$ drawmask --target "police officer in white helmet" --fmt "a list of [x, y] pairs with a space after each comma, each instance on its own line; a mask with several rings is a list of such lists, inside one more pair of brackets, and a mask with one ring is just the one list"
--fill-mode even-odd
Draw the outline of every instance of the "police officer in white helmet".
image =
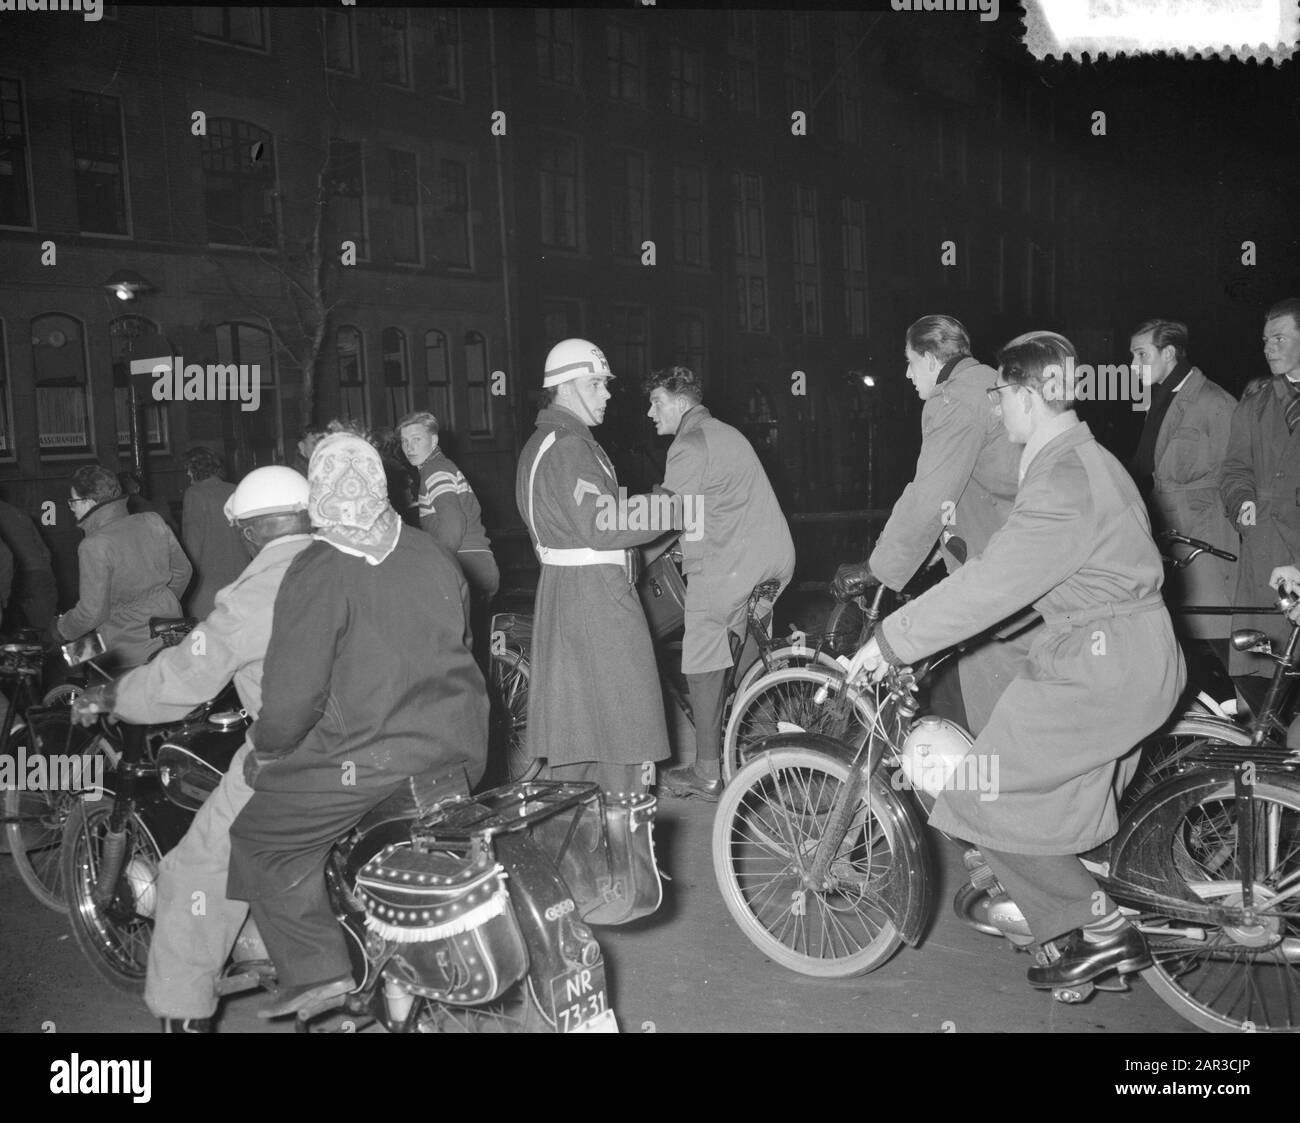
[[[152, 724], [176, 720], [219, 693], [232, 678], [245, 711], [255, 720], [261, 710], [263, 661], [269, 643], [274, 601], [285, 573], [296, 556], [311, 543], [307, 479], [289, 467], [271, 466], [249, 472], [225, 504], [225, 517], [239, 533], [252, 559], [237, 579], [216, 593], [213, 610], [180, 645], [163, 650], [152, 660], [113, 683], [87, 691], [74, 703], [74, 715], [85, 724], [108, 711], [131, 723]], [[215, 982], [248, 915], [248, 902], [226, 898], [230, 825], [252, 795], [242, 767], [251, 745], [247, 740], [237, 752], [220, 784], [200, 809], [183, 840], [161, 861], [145, 991], [146, 1005], [162, 1020], [164, 1032], [211, 1032], [216, 1007]], [[201, 892], [205, 907], [197, 912], [191, 906]]]
[[614, 467], [590, 430], [603, 421], [610, 394], [607, 384], [613, 375], [602, 351], [589, 341], [575, 338], [556, 344], [547, 357], [536, 431], [525, 445], [517, 469], [516, 500], [542, 565], [536, 595], [527, 724], [528, 751], [549, 761], [553, 780], [594, 781], [616, 797], [640, 794], [655, 780], [653, 763], [669, 756], [664, 709], [649, 629], [634, 585], [636, 548], [661, 536], [662, 530], [627, 528]]

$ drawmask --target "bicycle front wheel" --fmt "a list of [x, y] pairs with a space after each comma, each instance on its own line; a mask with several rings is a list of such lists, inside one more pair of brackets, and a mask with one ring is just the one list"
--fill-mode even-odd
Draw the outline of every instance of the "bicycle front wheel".
[[507, 649], [490, 656], [487, 681], [490, 705], [490, 751], [494, 768], [499, 768], [507, 783], [535, 779], [545, 762], [530, 755], [526, 743], [527, 715], [530, 669], [528, 657], [515, 649]]
[[810, 667], [823, 668], [832, 673], [842, 673], [842, 668], [833, 655], [824, 650], [804, 644], [786, 644], [768, 651], [765, 658], [760, 658], [748, 667], [736, 685], [734, 695], [737, 699], [759, 678], [776, 671], [796, 667]]
[[811, 885], [807, 877], [836, 798], [847, 781], [850, 769], [843, 762], [809, 748], [767, 750], [744, 766], [723, 791], [715, 817], [712, 844], [715, 875], [727, 908], [748, 939], [772, 960], [798, 973], [819, 977], [851, 977], [879, 968], [903, 942], [879, 896], [896, 872], [900, 860], [899, 841], [888, 815], [882, 815], [868, 784], [864, 789], [822, 885]]
[[[808, 666], [788, 668], [760, 677], [736, 697], [725, 729], [722, 750], [723, 775], [729, 783], [744, 764], [752, 748], [763, 738], [780, 733], [814, 732], [849, 742], [871, 725], [875, 711], [875, 698], [854, 689], [851, 709], [847, 717], [841, 714], [840, 693], [844, 687], [843, 670]], [[818, 696], [824, 688], [827, 696], [819, 703]]]
[[1184, 921], [1151, 916], [1142, 922], [1155, 964], [1142, 975], [1161, 999], [1183, 1017], [1207, 1032], [1292, 1032], [1300, 1030], [1300, 902], [1290, 891], [1300, 878], [1300, 781], [1270, 774], [1254, 785], [1253, 826], [1244, 845], [1238, 831], [1238, 806], [1232, 781], [1210, 782], [1157, 828], [1153, 844], [1161, 848], [1186, 884], [1200, 899], [1230, 908], [1242, 906], [1241, 862], [1248, 846], [1254, 870], [1252, 914], [1233, 924], [1193, 926]]

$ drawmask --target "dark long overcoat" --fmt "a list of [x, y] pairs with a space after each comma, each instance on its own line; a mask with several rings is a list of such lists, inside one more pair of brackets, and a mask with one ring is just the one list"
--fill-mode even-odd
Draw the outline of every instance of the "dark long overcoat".
[[[1220, 492], [1227, 517], [1236, 522], [1243, 501], [1256, 502], [1255, 525], [1242, 527], [1234, 605], [1265, 606], [1275, 599], [1266, 581], [1274, 567], [1300, 563], [1300, 426], [1290, 434], [1285, 423], [1285, 407], [1290, 394], [1284, 375], [1252, 381], [1232, 415], [1230, 435], [1220, 483]], [[1281, 650], [1291, 629], [1282, 614], [1258, 615], [1239, 614], [1232, 617], [1232, 628], [1259, 628], [1272, 638], [1275, 650]], [[1229, 667], [1233, 675], [1251, 674], [1271, 676], [1275, 665], [1259, 655], [1232, 650]]]
[[[527, 723], [528, 746], [533, 755], [548, 759], [552, 766], [597, 761], [626, 764], [665, 759], [669, 754], [663, 699], [651, 638], [640, 600], [621, 565], [558, 566], [542, 564], [535, 601]], [[660, 538], [662, 529], [625, 529], [607, 515], [617, 507], [618, 483], [612, 464], [585, 424], [567, 410], [553, 406], [539, 412], [536, 431], [524, 447], [517, 470], [516, 502], [535, 543], [554, 549], [625, 550]]]

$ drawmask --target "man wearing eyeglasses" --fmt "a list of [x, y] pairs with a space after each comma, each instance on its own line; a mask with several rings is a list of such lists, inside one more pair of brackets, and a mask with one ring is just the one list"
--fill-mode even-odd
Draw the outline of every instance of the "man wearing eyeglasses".
[[[907, 376], [922, 401], [922, 443], [914, 478], [902, 492], [867, 562], [840, 566], [830, 589], [841, 601], [876, 583], [900, 591], [920, 568], [939, 540], [947, 570], [954, 573], [968, 558], [978, 555], [1009, 515], [1016, 494], [1018, 452], [1010, 443], [986, 390], [996, 382], [996, 371], [972, 358], [969, 334], [960, 322], [949, 316], [927, 315], [910, 325], [906, 337]], [[1032, 640], [1026, 617], [974, 642], [958, 664], [963, 713], [953, 705], [936, 706], [977, 733], [984, 728], [999, 696], [1022, 664]]]
[[1151, 965], [1145, 940], [1100, 888], [1077, 856], [1107, 841], [1118, 829], [1116, 801], [1139, 763], [1131, 749], [1169, 718], [1186, 683], [1186, 670], [1160, 590], [1164, 575], [1144, 504], [1131, 477], [1076, 416], [1065, 368], [1077, 357], [1071, 344], [1056, 333], [1036, 332], [1009, 343], [999, 356], [1001, 380], [992, 387], [1010, 443], [1020, 448], [1019, 487], [1011, 514], [980, 556], [887, 618], [853, 659], [847, 675], [882, 677], [889, 667], [916, 663], [984, 629], [1030, 603], [1044, 618], [1023, 669], [1000, 698], [987, 725], [970, 750], [981, 774], [996, 778], [992, 794], [959, 780], [971, 770], [959, 768], [936, 802], [929, 823], [952, 836], [971, 841], [1026, 920], [1045, 960], [1028, 970], [1029, 983], [1038, 988], [1078, 985], [1115, 971], [1128, 975]]
[[60, 644], [100, 629], [107, 651], [106, 662], [119, 669], [141, 665], [164, 644], [161, 638], [150, 636], [149, 617], [180, 617], [180, 597], [190, 580], [193, 570], [177, 539], [156, 513], [127, 514], [127, 500], [114, 473], [98, 465], [86, 465], [72, 475], [68, 505], [85, 536], [78, 549], [79, 577], [79, 601], [70, 611], [54, 618], [50, 629]]

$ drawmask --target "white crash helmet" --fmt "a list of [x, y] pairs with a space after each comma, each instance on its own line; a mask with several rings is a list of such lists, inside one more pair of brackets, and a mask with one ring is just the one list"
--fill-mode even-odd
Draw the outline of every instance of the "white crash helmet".
[[593, 375], [609, 378], [613, 377], [608, 361], [601, 350], [587, 339], [569, 338], [555, 345], [549, 352], [545, 362], [543, 388], [549, 388], [581, 377]]
[[293, 469], [283, 466], [269, 466], [253, 470], [239, 484], [224, 506], [225, 517], [233, 525], [240, 521], [263, 515], [307, 511], [309, 496], [309, 484], [305, 477]]

